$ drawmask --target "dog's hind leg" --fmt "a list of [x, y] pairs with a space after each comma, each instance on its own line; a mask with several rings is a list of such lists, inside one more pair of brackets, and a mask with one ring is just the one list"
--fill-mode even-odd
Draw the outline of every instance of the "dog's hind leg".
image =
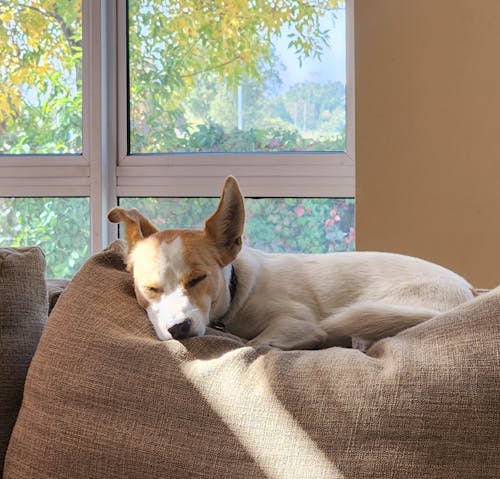
[[358, 337], [372, 342], [385, 337], [393, 336], [403, 330], [436, 316], [440, 312], [429, 308], [400, 305], [378, 302], [360, 302], [343, 309], [321, 321], [319, 325], [327, 335], [325, 346], [345, 345], [351, 337]]
[[278, 318], [273, 318], [273, 320], [261, 333], [247, 343], [252, 346], [269, 346], [285, 350], [308, 349], [314, 349], [322, 346], [326, 338], [326, 334], [318, 323], [302, 319], [297, 319], [286, 316], [282, 316]]

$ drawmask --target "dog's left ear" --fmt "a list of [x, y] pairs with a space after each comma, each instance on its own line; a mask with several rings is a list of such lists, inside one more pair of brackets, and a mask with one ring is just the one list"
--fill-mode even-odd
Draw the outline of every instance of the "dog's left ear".
[[109, 220], [114, 223], [124, 223], [125, 227], [125, 236], [128, 244], [129, 252], [138, 241], [147, 237], [159, 231], [159, 230], [156, 226], [152, 224], [150, 220], [141, 214], [135, 209], [124, 209], [119, 207], [115, 207], [110, 210], [107, 216]]
[[242, 237], [244, 229], [245, 217], [244, 199], [239, 187], [238, 183], [234, 177], [228, 176], [225, 181], [220, 201], [216, 211], [205, 221], [205, 231], [207, 236], [214, 241], [221, 258], [222, 262], [226, 265], [233, 261], [241, 249], [242, 243]]

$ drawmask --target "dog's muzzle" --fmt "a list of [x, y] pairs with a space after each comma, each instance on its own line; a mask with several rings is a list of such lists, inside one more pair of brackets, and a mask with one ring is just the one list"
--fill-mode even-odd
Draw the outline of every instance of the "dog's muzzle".
[[187, 338], [190, 334], [192, 323], [191, 319], [188, 318], [181, 322], [176, 324], [168, 329], [168, 331], [171, 335], [173, 339], [182, 339]]

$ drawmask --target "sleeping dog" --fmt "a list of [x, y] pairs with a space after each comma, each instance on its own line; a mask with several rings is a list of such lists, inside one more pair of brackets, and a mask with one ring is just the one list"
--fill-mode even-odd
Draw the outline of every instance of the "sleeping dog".
[[222, 325], [225, 330], [248, 340], [250, 345], [265, 345], [287, 350], [350, 345], [353, 336], [369, 342], [392, 335], [450, 309], [472, 298], [475, 290], [462, 277], [440, 266], [409, 256], [376, 252], [348, 252], [324, 254], [269, 254], [241, 245], [245, 219], [244, 200], [235, 177], [227, 177], [217, 209], [206, 221], [202, 230], [169, 229], [161, 231], [136, 210], [113, 208], [107, 216], [111, 222], [124, 224], [126, 240], [128, 244], [127, 267], [133, 276], [135, 292], [138, 302], [145, 309], [160, 341], [204, 335], [207, 325]]

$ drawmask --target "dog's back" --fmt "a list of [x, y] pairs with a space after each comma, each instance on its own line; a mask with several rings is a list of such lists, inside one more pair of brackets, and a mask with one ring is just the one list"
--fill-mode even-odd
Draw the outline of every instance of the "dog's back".
[[344, 343], [353, 336], [360, 336], [373, 340], [383, 336], [389, 336], [473, 298], [473, 289], [467, 281], [452, 271], [421, 259], [397, 254], [373, 252], [353, 252], [311, 255], [303, 254], [269, 254], [245, 247], [234, 262], [241, 287], [227, 321], [230, 330], [249, 339], [258, 336], [268, 325], [271, 317], [286, 317], [317, 324], [325, 334], [324, 344]]

